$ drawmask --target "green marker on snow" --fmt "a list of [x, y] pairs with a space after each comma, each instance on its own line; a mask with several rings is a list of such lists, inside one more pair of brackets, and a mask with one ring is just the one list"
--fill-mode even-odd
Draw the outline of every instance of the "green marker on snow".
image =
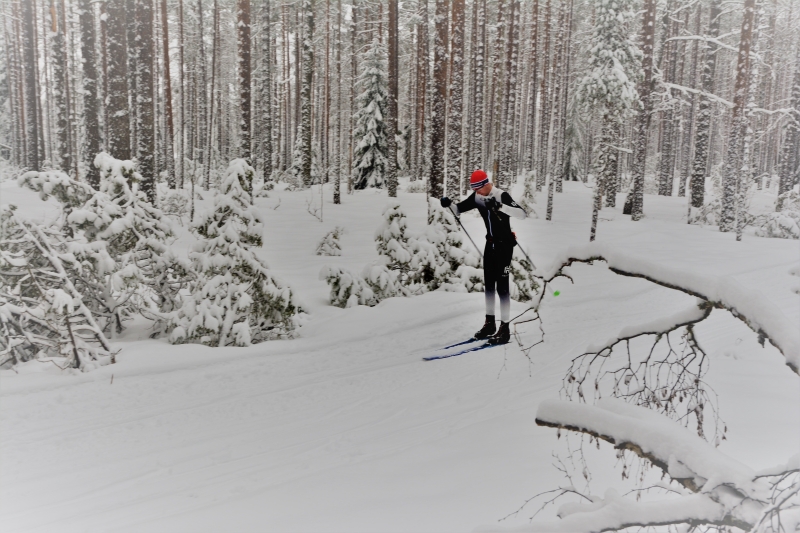
[[554, 297], [556, 297], [560, 295], [560, 291], [554, 291], [553, 294]]

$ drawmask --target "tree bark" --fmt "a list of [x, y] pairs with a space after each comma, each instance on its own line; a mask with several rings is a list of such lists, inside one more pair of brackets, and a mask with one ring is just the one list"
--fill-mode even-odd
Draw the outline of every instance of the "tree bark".
[[503, 117], [498, 141], [501, 149], [499, 171], [496, 180], [499, 187], [510, 187], [513, 183], [513, 152], [514, 116], [516, 108], [517, 86], [517, 35], [518, 31], [515, 18], [518, 16], [520, 7], [519, 0], [510, 0], [506, 36], [506, 57], [504, 97], [505, 103], [502, 115]]
[[83, 111], [85, 131], [84, 158], [84, 164], [86, 168], [86, 179], [91, 186], [98, 190], [100, 183], [100, 176], [99, 169], [94, 166], [94, 159], [100, 151], [100, 130], [98, 106], [96, 56], [95, 51], [95, 34], [93, 6], [90, 0], [81, 0], [80, 8], [81, 48], [83, 76], [83, 97], [84, 107]]
[[272, 38], [270, 2], [266, 1], [261, 4], [261, 49], [260, 82], [261, 127], [263, 131], [258, 134], [262, 137], [260, 159], [262, 165], [264, 180], [269, 181], [274, 167], [273, 156], [273, 131], [272, 108], [273, 104], [272, 91]]
[[449, 0], [436, 0], [436, 29], [434, 47], [434, 88], [431, 105], [431, 156], [429, 186], [429, 197], [438, 198], [443, 197], [443, 191], [445, 168], [444, 163], [447, 85], [447, 52], [448, 34]]
[[[55, 101], [56, 119], [56, 134], [57, 144], [54, 163], [64, 172], [69, 173], [71, 169], [71, 156], [69, 138], [69, 112], [67, 96], [67, 91], [69, 86], [67, 78], [67, 61], [65, 37], [65, 26], [63, 6], [63, 0], [56, 6], [55, 0], [50, 0], [50, 10], [52, 26], [52, 58], [54, 86], [53, 95]], [[123, 94], [127, 100], [127, 88]], [[13, 83], [9, 83], [9, 88], [12, 89]]]
[[[25, 167], [29, 170], [40, 171], [40, 164], [38, 143], [39, 133], [38, 108], [36, 73], [37, 58], [35, 52], [34, 19], [34, 6], [32, 1], [22, 0], [22, 15], [23, 35], [22, 42], [24, 73], [24, 112], [26, 147]], [[87, 0], [82, 1], [88, 4]]]
[[108, 0], [107, 4], [108, 26], [108, 85], [109, 89], [106, 101], [108, 119], [107, 130], [107, 150], [112, 157], [122, 160], [131, 160], [130, 122], [128, 102], [128, 95], [127, 26], [128, 18], [126, 12], [125, 0]]
[[303, 0], [302, 7], [304, 22], [304, 33], [302, 41], [302, 77], [300, 85], [300, 126], [302, 147], [301, 151], [302, 155], [301, 174], [303, 185], [309, 188], [312, 183], [311, 169], [312, 163], [312, 119], [311, 112], [312, 84], [314, 60], [313, 42], [314, 34], [314, 6], [315, 0]]
[[161, 0], [162, 38], [164, 73], [164, 108], [166, 127], [164, 143], [165, 143], [167, 180], [169, 187], [173, 189], [177, 187], [176, 186], [174, 148], [174, 123], [172, 101], [172, 95], [169, 52], [169, 40], [167, 8], [167, 0]]
[[[780, 195], [790, 191], [798, 179], [799, 170], [798, 165], [798, 151], [800, 147], [800, 47], [798, 47], [793, 82], [791, 89], [791, 111], [786, 130], [779, 166], [779, 179], [778, 194]], [[782, 205], [777, 205], [778, 210], [782, 209]]]
[[470, 140], [472, 144], [470, 150], [471, 158], [466, 175], [470, 175], [472, 171], [483, 168], [484, 162], [483, 153], [484, 125], [483, 121], [484, 105], [484, 80], [485, 68], [486, 0], [473, 0], [477, 7], [476, 17], [478, 21], [476, 25], [478, 30], [472, 37], [472, 45], [475, 49], [474, 58], [472, 69], [474, 75], [473, 92], [473, 108], [471, 112], [473, 123]]
[[747, 100], [747, 93], [750, 83], [750, 54], [755, 14], [755, 0], [745, 0], [739, 48], [737, 59], [736, 78], [734, 89], [734, 105], [731, 126], [726, 154], [719, 227], [720, 231], [727, 232], [735, 229], [736, 207], [736, 192], [739, 179], [742, 149], [746, 125], [745, 108]]
[[239, 143], [239, 156], [250, 162], [251, 158], [251, 71], [250, 0], [237, 0], [238, 72], [240, 114], [239, 127], [240, 136]]
[[398, 82], [399, 70], [398, 0], [388, 0], [388, 100], [387, 104], [388, 115], [386, 123], [387, 133], [387, 167], [386, 178], [389, 197], [397, 197], [397, 169], [398, 165], [397, 152], [398, 110], [399, 86]]
[[449, 103], [447, 115], [447, 182], [446, 193], [456, 198], [460, 195], [462, 188], [462, 174], [461, 170], [462, 158], [462, 120], [464, 84], [464, 52], [465, 0], [452, 0], [452, 25], [450, 37], [450, 53], [449, 70], [450, 80]]
[[137, 33], [136, 45], [137, 127], [137, 158], [139, 162], [139, 170], [142, 176], [141, 189], [146, 195], [149, 201], [155, 205], [157, 198], [155, 168], [155, 128], [153, 100], [153, 76], [154, 50], [153, 27], [154, 19], [153, 6], [151, 0], [137, 0], [136, 5]]

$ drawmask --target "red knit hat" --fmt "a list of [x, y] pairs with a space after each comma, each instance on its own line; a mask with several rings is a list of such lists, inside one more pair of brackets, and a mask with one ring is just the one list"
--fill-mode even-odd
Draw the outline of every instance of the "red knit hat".
[[470, 181], [470, 185], [473, 190], [477, 190], [481, 188], [486, 185], [489, 181], [488, 177], [485, 171], [478, 169], [471, 174]]

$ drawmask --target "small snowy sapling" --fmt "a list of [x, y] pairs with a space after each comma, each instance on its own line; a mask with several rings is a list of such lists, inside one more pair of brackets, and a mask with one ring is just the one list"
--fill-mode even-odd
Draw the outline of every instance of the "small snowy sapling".
[[337, 226], [335, 228], [326, 234], [318, 245], [316, 251], [316, 255], [329, 256], [340, 256], [342, 251], [341, 246], [340, 239], [344, 232], [344, 228]]
[[201, 238], [189, 256], [198, 279], [191, 296], [178, 311], [172, 315], [170, 340], [175, 343], [200, 343], [212, 346], [244, 346], [288, 334], [294, 329], [293, 317], [299, 310], [293, 300], [292, 291], [274, 278], [263, 261], [255, 255], [254, 248], [262, 246], [263, 226], [260, 215], [253, 207], [248, 191], [255, 170], [243, 160], [238, 159], [231, 162], [223, 180], [213, 211], [200, 218], [194, 227]]

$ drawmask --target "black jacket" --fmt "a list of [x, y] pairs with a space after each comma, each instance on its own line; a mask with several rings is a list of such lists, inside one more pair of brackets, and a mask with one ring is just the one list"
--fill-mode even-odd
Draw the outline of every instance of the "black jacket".
[[[510, 217], [521, 219], [526, 218], [527, 214], [511, 197], [508, 193], [494, 186], [488, 196], [478, 195], [474, 192], [463, 201], [455, 204], [458, 214], [477, 208], [483, 219], [487, 230], [487, 242], [500, 244], [505, 243], [514, 245], [515, 241], [510, 225]], [[502, 207], [497, 211], [491, 211], [487, 206], [490, 198], [494, 198]]]

